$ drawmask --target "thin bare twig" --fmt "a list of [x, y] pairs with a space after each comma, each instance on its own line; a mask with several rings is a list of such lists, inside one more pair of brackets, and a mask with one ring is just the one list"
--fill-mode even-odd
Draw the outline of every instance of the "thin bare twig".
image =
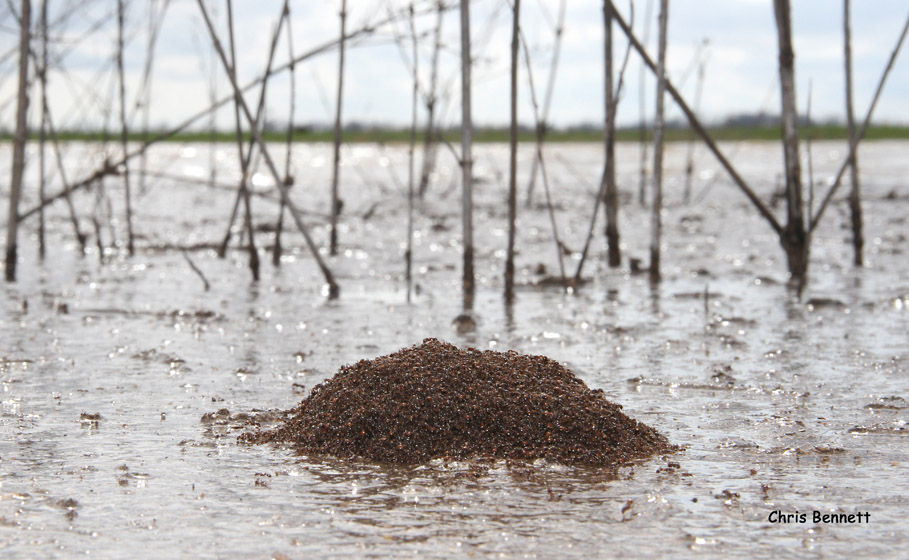
[[[769, 208], [760, 199], [731, 164], [685, 101], [670, 79], [666, 79], [666, 90], [673, 98], [688, 120], [690, 125], [730, 176], [733, 181], [752, 203], [758, 211], [778, 234], [782, 232], [782, 227]], [[656, 74], [656, 66], [630, 28], [613, 5], [615, 20], [647, 66]], [[611, 3], [613, 0], [604, 0]]]
[[808, 236], [812, 235], [837, 189], [840, 185], [844, 174], [850, 163], [854, 160], [858, 145], [868, 131], [873, 113], [882, 91], [887, 78], [893, 66], [909, 30], [909, 18], [908, 16], [900, 36], [880, 79], [871, 103], [866, 114], [862, 127], [856, 136], [850, 139], [849, 151], [834, 180], [812, 220], [812, 226]]
[[[295, 125], [296, 74], [295, 65], [291, 63], [290, 70], [290, 79], [289, 112], [286, 143], [285, 174], [284, 180], [288, 187], [292, 186], [294, 180], [291, 173], [291, 167], [293, 147], [293, 140]], [[273, 266], [280, 267], [282, 248], [281, 242], [285, 209], [285, 205], [282, 197], [279, 207], [272, 256]], [[292, 20], [290, 13], [289, 3], [285, 2], [283, 14], [286, 20], [287, 30], [287, 39], [289, 58], [293, 61], [294, 55]]]
[[[238, 153], [241, 163], [241, 178], [239, 186], [239, 195], [243, 198], [244, 210], [244, 226], [248, 239], [249, 266], [254, 281], [258, 281], [260, 276], [258, 250], [255, 243], [255, 239], [251, 205], [251, 198], [249, 194], [248, 180], [250, 172], [248, 154], [244, 156], [244, 146], [242, 124], [239, 106], [239, 98], [234, 104]], [[232, 82], [236, 82], [238, 60], [236, 54], [233, 19], [232, 0], [227, 0], [227, 9], [229, 44], [231, 60], [231, 64], [228, 69]], [[264, 93], [267, 81], [265, 81], [262, 88]]]
[[[118, 0], [117, 20], [118, 28], [117, 53], [117, 64], [119, 88], [119, 101], [121, 132], [120, 137], [122, 149], [124, 155], [128, 153], [128, 124], [126, 114], [126, 100], [124, 66], [124, 41], [125, 11], [124, 0]], [[124, 160], [122, 174], [124, 185], [124, 190], [127, 236], [127, 248], [129, 256], [134, 256], [135, 252], [133, 235], [132, 214], [132, 203], [129, 162]]]
[[330, 231], [330, 255], [337, 255], [338, 235], [337, 228], [338, 218], [341, 208], [341, 201], [339, 197], [340, 163], [340, 155], [342, 139], [342, 124], [343, 92], [345, 61], [347, 6], [347, 0], [341, 0], [340, 23], [340, 34], [337, 94], [336, 98], [333, 143], [333, 163], [330, 190], [330, 212], [331, 216]]
[[518, 112], [517, 108], [518, 92], [518, 83], [520, 12], [520, 0], [514, 0], [513, 11], [510, 76], [511, 80], [510, 105], [509, 163], [509, 178], [507, 204], [508, 210], [508, 236], [504, 277], [506, 301], [511, 301], [514, 297], [514, 290], [516, 223], [518, 124]]
[[[308, 231], [296, 206], [290, 198], [288, 188], [283, 182], [271, 157], [258, 125], [243, 97], [241, 89], [234, 75], [229, 72], [229, 76], [234, 92], [247, 121], [251, 133], [258, 145], [267, 166], [296, 224], [307, 244], [328, 285], [330, 299], [338, 297], [340, 290], [330, 270], [324, 262]], [[210, 18], [202, 0], [197, 1], [210, 35], [225, 69], [229, 69], [230, 65], [215, 31]]]
[[[863, 250], [864, 244], [863, 221], [861, 194], [861, 187], [859, 177], [858, 153], [854, 153], [850, 162], [851, 188], [849, 201], [853, 238], [853, 245], [854, 253], [853, 264], [858, 267], [863, 266]], [[851, 34], [850, 11], [850, 0], [844, 0], [844, 52], [847, 126], [849, 141], [852, 142], [856, 135], [853, 103]]]
[[413, 232], [414, 196], [415, 192], [414, 159], [417, 125], [417, 111], [419, 92], [419, 57], [417, 37], [414, 20], [414, 6], [411, 2], [410, 9], [409, 26], [412, 40], [413, 62], [412, 116], [408, 153], [408, 187], [407, 196], [408, 200], [407, 219], [407, 242], [405, 257], [406, 296], [407, 302], [411, 303], [412, 281]]
[[537, 135], [536, 142], [541, 145], [535, 151], [535, 156], [532, 163], [530, 178], [528, 185], [525, 204], [529, 208], [532, 204], [532, 199], [537, 173], [542, 160], [542, 144], [548, 131], [547, 123], [551, 105], [560, 57], [562, 39], [564, 32], [564, 24], [566, 16], [566, 0], [561, 0], [554, 32], [555, 37], [548, 78], [547, 88], [545, 93], [542, 111], [537, 126], [542, 128]]
[[661, 276], [661, 245], [662, 222], [661, 216], [662, 210], [662, 188], [665, 124], [664, 101], [666, 86], [666, 67], [665, 62], [667, 46], [668, 0], [661, 0], [659, 16], [658, 56], [657, 71], [657, 87], [655, 117], [653, 179], [653, 194], [651, 202], [651, 229], [649, 274], [651, 282], [659, 281]]
[[536, 94], [531, 63], [529, 55], [529, 49], [522, 29], [520, 34], [527, 73], [532, 105], [534, 109], [534, 118], [536, 126], [537, 141], [535, 147], [535, 155], [540, 161], [541, 176], [543, 180], [546, 203], [556, 249], [560, 273], [560, 277], [563, 288], [567, 291], [569, 287], [564, 265], [563, 252], [564, 246], [559, 237], [557, 224], [550, 191], [548, 177], [542, 153], [543, 144], [540, 137], [544, 128], [541, 124], [540, 109]]
[[210, 286], [209, 282], [203, 273], [194, 262], [189, 255], [187, 250], [184, 248], [181, 252], [184, 258], [189, 265], [192, 271], [196, 273], [203, 282], [204, 290], [206, 292], [210, 290]]
[[20, 16], [19, 70], [17, 100], [17, 115], [16, 128], [13, 147], [13, 160], [9, 204], [9, 216], [7, 224], [7, 240], [5, 270], [5, 281], [10, 282], [15, 281], [18, 252], [17, 240], [19, 221], [18, 206], [21, 195], [22, 181], [25, 162], [25, 147], [27, 139], [27, 112], [29, 100], [28, 95], [28, 65], [30, 34], [30, 17], [31, 13], [30, 0], [22, 0], [22, 6]]
[[472, 196], [473, 179], [472, 175], [473, 163], [472, 155], [473, 129], [471, 106], [471, 77], [472, 69], [469, 1], [462, 1], [460, 5], [461, 43], [461, 73], [462, 107], [461, 137], [462, 197], [462, 223], [463, 269], [462, 283], [465, 304], [472, 301], [475, 289], [474, 270], [473, 220], [472, 213], [473, 209]]
[[[605, 155], [603, 173], [601, 177], [599, 189], [596, 195], [587, 234], [574, 277], [575, 285], [580, 284], [582, 272], [591, 243], [600, 205], [606, 203], [606, 222], [605, 233], [607, 244], [607, 262], [610, 267], [618, 267], [621, 263], [621, 251], [619, 242], [618, 213], [619, 201], [615, 175], [615, 118], [623, 85], [624, 75], [630, 57], [631, 45], [627, 46], [622, 65], [619, 72], [617, 85], [613, 88], [612, 29], [613, 14], [609, 3], [603, 3], [604, 26], [604, 67], [605, 72], [604, 95], [605, 110], [604, 119], [604, 149]], [[633, 25], [634, 13], [634, 3], [629, 3], [631, 25]], [[577, 175], [570, 167], [570, 171]]]

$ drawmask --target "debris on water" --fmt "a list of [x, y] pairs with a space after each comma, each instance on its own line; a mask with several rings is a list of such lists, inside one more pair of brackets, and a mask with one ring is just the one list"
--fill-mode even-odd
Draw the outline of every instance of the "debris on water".
[[229, 425], [233, 427], [258, 426], [262, 423], [274, 422], [284, 417], [284, 412], [269, 410], [254, 409], [248, 412], [240, 412], [232, 415], [228, 408], [221, 408], [216, 411], [204, 413], [200, 419], [201, 424], [221, 426]]
[[881, 397], [878, 402], [873, 402], [866, 405], [865, 408], [872, 410], [900, 410], [909, 408], [906, 399], [898, 396]]
[[80, 422], [83, 427], [87, 427], [95, 431], [100, 425], [100, 421], [104, 419], [103, 418], [100, 413], [90, 413], [82, 412], [80, 415]]
[[[551, 358], [469, 348], [464, 350], [430, 337], [420, 345], [344, 367], [332, 378], [316, 387], [296, 408], [287, 411], [287, 420], [275, 429], [242, 434], [239, 441], [250, 443], [290, 443], [302, 454], [322, 454], [345, 458], [360, 458], [377, 462], [415, 464], [435, 459], [504, 459], [530, 462], [539, 459], [565, 464], [613, 466], [676, 450], [661, 433], [621, 413], [621, 406], [605, 400], [602, 390], [591, 390], [575, 374]], [[225, 410], [215, 413], [222, 417], [230, 414]]]
[[904, 435], [909, 433], [909, 429], [907, 429], [904, 421], [897, 421], [890, 423], [876, 423], [869, 425], [862, 425], [856, 426], [848, 430], [848, 433], [853, 434], [887, 434]]
[[713, 374], [711, 378], [714, 383], [725, 385], [734, 386], [736, 381], [734, 377], [731, 374], [733, 370], [731, 365], [727, 364], [716, 364], [713, 368]]
[[812, 311], [826, 308], [829, 309], [844, 309], [848, 306], [846, 303], [840, 300], [832, 298], [819, 297], [809, 299], [806, 303], [807, 308]]
[[462, 313], [455, 318], [451, 323], [459, 334], [464, 334], [472, 332], [476, 330], [477, 324], [475, 319], [470, 314]]
[[209, 412], [202, 415], [201, 420], [202, 424], [225, 423], [230, 420], [230, 412], [228, 408], [222, 408], [214, 412]]
[[166, 364], [185, 364], [185, 360], [175, 355], [159, 351], [153, 348], [134, 353], [131, 358], [147, 362], [156, 362]]
[[65, 499], [61, 499], [56, 502], [56, 506], [63, 510], [66, 518], [71, 521], [75, 519], [78, 515], [76, 510], [81, 506], [77, 500], [70, 498]]
[[724, 489], [723, 491], [719, 493], [714, 495], [714, 498], [723, 501], [724, 505], [729, 506], [733, 505], [738, 502], [741, 496], [738, 492], [734, 492], [728, 489]]

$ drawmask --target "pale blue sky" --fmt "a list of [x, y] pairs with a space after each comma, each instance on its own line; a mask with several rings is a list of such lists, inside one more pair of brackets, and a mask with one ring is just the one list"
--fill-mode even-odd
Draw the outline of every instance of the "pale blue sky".
[[[700, 43], [706, 39], [706, 74], [699, 114], [711, 122], [730, 114], [778, 109], [776, 34], [771, 0], [676, 0], [670, 3], [668, 65], [671, 78], [684, 83], [683, 92], [693, 102], [696, 79], [691, 69]], [[101, 123], [115, 85], [110, 70], [116, 34], [114, 0], [50, 0], [51, 20], [70, 18], [52, 32], [55, 52], [73, 49], [60, 61], [66, 72], [52, 70], [52, 105], [60, 126], [96, 125]], [[154, 125], [173, 124], [207, 106], [212, 62], [210, 42], [195, 0], [173, 0], [167, 12], [156, 52], [151, 120]], [[344, 121], [402, 124], [410, 122], [410, 74], [394, 37], [408, 32], [405, 20], [359, 41], [349, 49], [344, 98]], [[839, 119], [844, 114], [842, 2], [835, 0], [794, 0], [793, 14], [800, 109], [804, 110], [811, 81], [814, 117]], [[602, 3], [597, 0], [568, 0], [563, 47], [550, 121], [560, 125], [602, 121]], [[476, 58], [474, 112], [476, 124], [505, 124], [508, 118], [510, 11], [505, 0], [476, 0], [472, 5]], [[906, 0], [871, 0], [852, 4], [856, 112], [862, 116], [909, 11]], [[283, 0], [234, 0], [241, 81], [246, 82], [263, 72], [271, 34]], [[328, 51], [297, 67], [296, 121], [329, 123], [332, 118], [337, 75], [337, 50]], [[543, 96], [554, 36], [550, 21], [557, 16], [559, 0], [523, 0], [522, 24], [531, 50], [538, 98]], [[294, 51], [299, 54], [338, 36], [340, 0], [310, 2], [291, 0]], [[458, 13], [451, 9], [444, 18], [440, 76], [449, 93], [444, 123], [451, 126], [459, 123]], [[128, 2], [129, 45], [126, 54], [129, 98], [135, 98], [145, 61], [148, 0]], [[909, 54], [901, 53], [876, 113], [878, 121], [909, 123]], [[349, 30], [386, 18], [389, 12], [408, 5], [398, 0], [350, 0]], [[639, 60], [632, 54], [619, 113], [621, 125], [639, 120]], [[15, 56], [5, 56], [0, 67], [0, 116], [6, 129], [13, 123]], [[273, 121], [284, 122], [289, 110], [289, 79], [284, 73], [269, 84], [268, 113]], [[427, 84], [435, 15], [418, 17], [417, 32], [426, 35], [421, 42], [419, 63], [422, 82]], [[0, 6], [0, 55], [15, 50], [17, 38], [7, 2]], [[521, 67], [521, 120], [529, 125], [533, 119], [526, 69]], [[648, 0], [635, 0], [635, 28], [641, 36]], [[649, 51], [655, 52], [657, 0], [653, 0]], [[215, 9], [220, 30], [224, 31], [224, 2], [206, 0]], [[654, 81], [648, 75], [645, 108], [652, 114]], [[615, 52], [619, 61], [627, 45], [616, 26]], [[277, 55], [278, 64], [288, 60], [286, 36], [282, 36]], [[231, 127], [232, 111], [221, 111], [219, 126]], [[227, 80], [220, 71], [217, 89], [220, 96], [228, 92]], [[88, 36], [82, 34], [95, 21], [107, 22]], [[627, 18], [628, 1], [616, 4]], [[34, 0], [36, 16], [42, 2]], [[424, 9], [433, 2], [417, 2]]]

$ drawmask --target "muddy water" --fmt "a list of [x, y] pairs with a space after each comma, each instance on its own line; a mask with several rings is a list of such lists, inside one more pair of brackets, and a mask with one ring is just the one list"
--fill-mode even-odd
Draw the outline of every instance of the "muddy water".
[[[684, 145], [669, 148], [663, 283], [656, 288], [629, 269], [607, 270], [599, 232], [584, 275], [591, 280], [571, 295], [544, 282], [560, 271], [540, 183], [531, 210], [522, 209], [517, 297], [513, 307], [502, 304], [505, 147], [482, 146], [478, 155], [477, 230], [479, 288], [473, 310], [475, 330], [458, 329], [451, 323], [463, 310], [458, 286], [460, 249], [456, 167], [446, 159], [416, 219], [415, 262], [417, 293], [408, 305], [403, 285], [406, 149], [356, 146], [346, 154], [341, 255], [328, 258], [342, 288], [341, 299], [328, 301], [320, 274], [296, 233], [286, 233], [281, 269], [270, 265], [270, 230], [256, 237], [263, 247], [263, 279], [253, 285], [240, 250], [221, 261], [209, 247], [221, 240], [233, 193], [195, 183], [208, 177], [207, 146], [164, 146], [152, 153], [151, 166], [167, 176], [150, 181], [136, 203], [137, 256], [127, 259], [110, 241], [122, 238], [120, 187], [113, 179], [106, 186], [115, 220], [103, 227], [104, 261], [93, 243], [81, 257], [62, 203], [49, 213], [50, 247], [45, 264], [37, 264], [33, 222], [23, 243], [19, 283], [3, 285], [0, 300], [0, 553], [5, 558], [74, 556], [117, 558], [129, 553], [152, 557], [555, 557], [627, 556], [722, 557], [900, 557], [909, 542], [906, 493], [909, 335], [905, 143], [877, 142], [863, 148], [868, 267], [853, 270], [845, 205], [832, 206], [815, 240], [810, 284], [800, 301], [787, 289], [783, 256], [769, 228], [703, 154], [698, 154], [693, 204], [682, 204]], [[295, 456], [290, 450], [236, 445], [246, 414], [291, 406], [343, 364], [387, 353], [431, 336], [464, 345], [544, 354], [560, 360], [636, 418], [659, 429], [685, 451], [624, 469], [615, 480], [598, 471], [541, 464], [532, 469], [495, 465], [440, 464], [388, 467]], [[598, 146], [550, 147], [550, 184], [568, 271], [573, 274], [586, 231], [600, 158]], [[299, 199], [318, 242], [325, 242], [329, 147], [301, 146], [294, 155]], [[624, 254], [647, 261], [648, 214], [636, 205], [636, 148], [619, 146]], [[756, 190], [769, 199], [782, 166], [775, 144], [725, 145]], [[817, 180], [833, 173], [844, 153], [840, 143], [814, 144]], [[813, 522], [814, 513], [870, 513], [862, 524]], [[218, 184], [232, 182], [236, 161], [226, 145], [218, 155]], [[277, 207], [272, 199], [255, 198], [256, 223], [273, 225]], [[90, 168], [94, 146], [73, 146], [69, 153], [73, 168]], [[74, 199], [83, 217], [93, 212], [94, 194]], [[176, 247], [182, 247], [211, 285], [209, 292]], [[807, 516], [789, 515], [787, 524], [770, 521], [773, 511]], [[265, 193], [270, 180], [257, 174], [255, 188]]]

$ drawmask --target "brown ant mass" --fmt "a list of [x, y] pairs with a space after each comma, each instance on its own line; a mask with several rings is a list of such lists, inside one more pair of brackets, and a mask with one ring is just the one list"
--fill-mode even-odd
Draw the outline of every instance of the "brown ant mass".
[[302, 455], [326, 454], [344, 458], [358, 458], [376, 462], [418, 464], [435, 458], [454, 459], [501, 459], [527, 461], [542, 459], [559, 463], [610, 467], [674, 449], [659, 432], [621, 413], [621, 406], [606, 400], [601, 390], [591, 390], [575, 374], [550, 358], [507, 352], [464, 350], [429, 337], [419, 345], [387, 355], [345, 366], [331, 379], [315, 387], [299, 405], [288, 412], [284, 423], [272, 430], [243, 434], [239, 440], [250, 443], [291, 443]]

